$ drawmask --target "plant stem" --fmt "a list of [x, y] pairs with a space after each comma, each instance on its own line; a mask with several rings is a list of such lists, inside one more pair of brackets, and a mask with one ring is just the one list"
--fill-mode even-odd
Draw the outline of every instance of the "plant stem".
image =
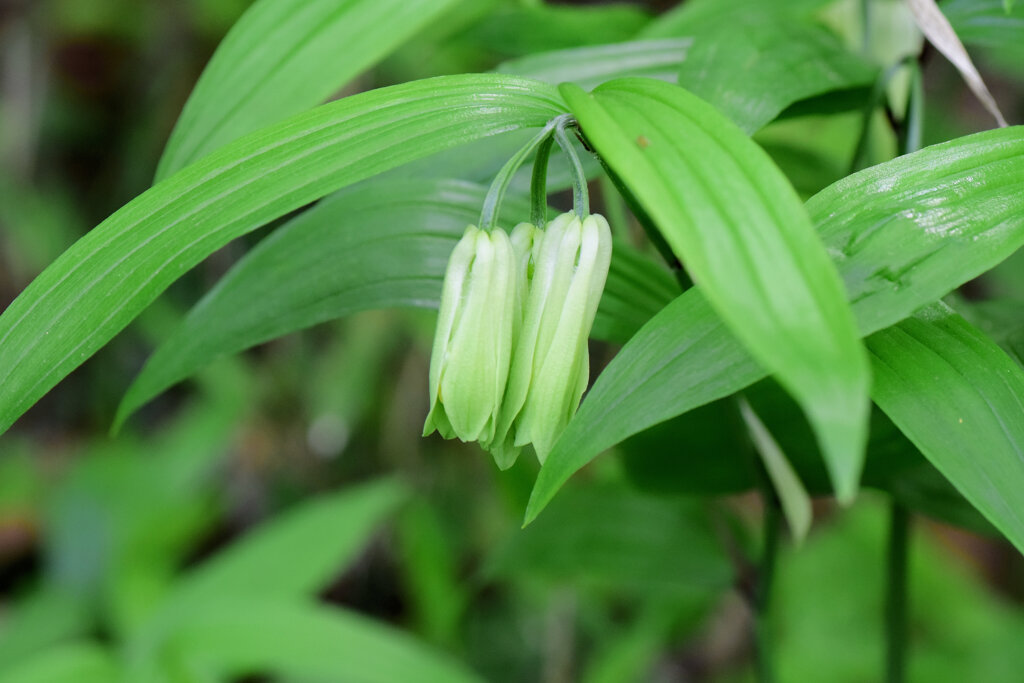
[[548, 165], [553, 142], [553, 137], [546, 137], [537, 148], [531, 179], [531, 221], [535, 226], [543, 228], [547, 221], [547, 188], [546, 190]]
[[569, 124], [568, 120], [560, 117], [556, 126], [554, 135], [556, 140], [569, 160], [573, 178], [574, 211], [581, 220], [589, 216], [589, 197], [588, 182], [580, 160], [577, 154], [572, 142], [565, 131]]
[[529, 156], [565, 122], [569, 115], [561, 115], [548, 122], [542, 130], [523, 147], [505, 164], [495, 177], [484, 200], [479, 223], [479, 228], [488, 232], [495, 226], [502, 201], [513, 176]]
[[771, 630], [769, 622], [770, 599], [776, 564], [781, 522], [781, 509], [778, 501], [772, 492], [766, 491], [764, 495], [763, 545], [758, 566], [757, 581], [753, 602], [754, 614], [755, 661], [756, 679], [759, 683], [773, 683], [775, 679], [771, 653], [772, 647]]
[[893, 500], [891, 511], [887, 566], [887, 591], [885, 607], [886, 640], [887, 644], [886, 665], [886, 683], [902, 683], [905, 679], [908, 622], [907, 593], [908, 574], [907, 570], [909, 545], [910, 517], [906, 507]]

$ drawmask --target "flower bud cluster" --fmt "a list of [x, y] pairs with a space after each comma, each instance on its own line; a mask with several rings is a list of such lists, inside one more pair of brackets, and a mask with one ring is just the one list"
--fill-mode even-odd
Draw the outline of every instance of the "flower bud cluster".
[[430, 368], [431, 409], [424, 425], [424, 436], [436, 430], [444, 437], [479, 442], [503, 469], [512, 465], [523, 447], [532, 443], [542, 463], [575, 412], [590, 377], [587, 341], [607, 276], [611, 255], [611, 234], [605, 218], [594, 214], [582, 219], [572, 212], [557, 217], [543, 230], [529, 223], [518, 224], [510, 236], [498, 229], [488, 233], [470, 226], [453, 252], [446, 272]]

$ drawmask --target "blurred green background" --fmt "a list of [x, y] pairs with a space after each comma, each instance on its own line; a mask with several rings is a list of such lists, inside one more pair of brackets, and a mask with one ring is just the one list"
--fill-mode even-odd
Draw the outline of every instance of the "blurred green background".
[[[399, 680], [408, 654], [426, 646], [442, 662], [461, 661], [489, 681], [743, 681], [751, 678], [751, 616], [743, 598], [759, 539], [760, 502], [755, 493], [701, 496], [653, 476], [636, 454], [660, 456], [679, 480], [710, 482], [753, 453], [733, 423], [709, 413], [638, 437], [614, 456], [601, 458], [572, 483], [532, 527], [519, 529], [537, 465], [526, 458], [503, 474], [474, 446], [420, 438], [433, 315], [406, 311], [370, 312], [286, 337], [216, 364], [146, 407], [115, 437], [107, 435], [119, 399], [151, 349], [264, 231], [233, 243], [188, 274], [128, 329], [39, 403], [0, 442], [0, 681], [95, 680], [241, 680], [334, 681], [363, 655], [385, 667], [364, 680]], [[0, 0], [0, 301], [4, 306], [71, 243], [150, 184], [158, 157], [191, 87], [223, 36], [249, 3], [244, 0]], [[800, 549], [786, 546], [779, 561], [772, 616], [780, 681], [880, 681], [888, 498], [870, 491], [849, 511], [817, 500], [815, 527]], [[980, 530], [981, 534], [915, 516], [911, 560], [910, 680], [924, 682], [1019, 681], [1024, 671], [1024, 560], [959, 502], [937, 516]], [[442, 73], [486, 70], [537, 50], [624, 41], [634, 36], [673, 3], [546, 7], [494, 0], [467, 3], [349, 86], [345, 93]], [[856, 113], [789, 117], [758, 136], [805, 196], [846, 173], [860, 115]], [[925, 142], [942, 140], [990, 125], [949, 64], [926, 52], [927, 113]], [[989, 85], [1012, 121], [1024, 113], [1024, 55], [995, 48], [976, 55]], [[964, 291], [970, 299], [994, 292], [1024, 302], [1019, 258]], [[882, 130], [874, 142], [880, 160], [896, 142]], [[615, 349], [594, 346], [594, 366], [599, 368]], [[978, 320], [996, 320], [1002, 309], [978, 307]]]

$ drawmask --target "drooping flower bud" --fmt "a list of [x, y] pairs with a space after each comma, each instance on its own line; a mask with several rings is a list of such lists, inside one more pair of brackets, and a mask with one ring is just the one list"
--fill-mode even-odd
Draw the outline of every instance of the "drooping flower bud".
[[518, 323], [517, 298], [517, 259], [508, 235], [502, 230], [487, 232], [470, 225], [451, 255], [445, 276], [431, 360], [429, 380], [432, 406], [424, 424], [424, 437], [437, 429], [445, 439], [456, 437], [464, 441], [489, 442], [493, 439], [497, 418], [507, 384], [514, 330]]
[[[521, 330], [527, 301], [544, 232], [534, 224], [525, 222], [517, 225], [513, 230], [510, 237], [516, 260], [516, 299], [513, 344], [513, 353]], [[504, 426], [500, 422], [500, 417], [505, 411], [499, 411], [499, 421], [497, 429], [491, 439], [481, 441], [481, 446], [491, 453], [500, 469], [507, 469], [514, 464], [523, 447], [514, 445], [514, 434], [510, 432], [511, 419]], [[521, 402], [516, 407], [516, 411], [521, 406]]]
[[510, 369], [510, 375], [492, 447], [514, 457], [520, 447], [532, 442], [542, 463], [575, 412], [589, 379], [589, 355], [587, 342], [609, 269], [612, 245], [608, 222], [600, 215], [591, 215], [582, 221], [575, 214], [567, 213], [553, 220], [546, 229], [535, 252], [533, 273], [529, 285], [522, 326], [518, 332]]

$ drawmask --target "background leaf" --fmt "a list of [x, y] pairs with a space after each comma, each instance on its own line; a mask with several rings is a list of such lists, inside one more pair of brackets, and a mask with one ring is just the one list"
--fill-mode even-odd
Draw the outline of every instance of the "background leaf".
[[0, 387], [0, 433], [50, 388], [120, 330], [187, 269], [230, 240], [330, 192], [406, 162], [475, 139], [515, 129], [541, 125], [562, 110], [556, 95], [543, 83], [497, 75], [443, 77], [375, 90], [332, 103], [245, 137], [184, 170], [136, 198], [85, 236], [48, 268], [0, 315]]
[[491, 559], [486, 573], [501, 576], [528, 575], [578, 587], [585, 585], [629, 587], [647, 593], [721, 592], [727, 589], [734, 577], [731, 564], [715, 535], [707, 508], [699, 501], [668, 500], [641, 495], [620, 486], [591, 486], [564, 491], [543, 518], [514, 536]]
[[629, 40], [650, 21], [650, 15], [635, 5], [623, 3], [609, 3], [598, 6], [576, 6], [552, 3], [517, 4], [500, 7], [485, 18], [473, 31], [472, 38], [492, 51], [510, 57], [556, 49], [572, 48], [584, 45], [598, 45]]
[[106, 648], [92, 642], [82, 641], [62, 644], [48, 649], [28, 659], [7, 671], [0, 671], [0, 683], [109, 683], [119, 678], [119, 674], [113, 659]]
[[[807, 206], [845, 282], [862, 334], [869, 334], [898, 321], [1008, 257], [1024, 243], [1024, 127], [989, 131], [921, 150], [847, 177], [810, 200]], [[569, 476], [606, 448], [652, 425], [734, 393], [765, 375], [716, 316], [697, 288], [677, 298], [638, 332], [599, 377], [541, 471], [526, 517], [533, 518]]]
[[189, 610], [202, 603], [220, 597], [235, 595], [259, 596], [263, 598], [289, 598], [314, 593], [353, 561], [366, 544], [372, 533], [406, 496], [406, 491], [394, 481], [385, 480], [341, 490], [335, 494], [308, 502], [268, 523], [257, 528], [238, 542], [182, 577], [167, 603], [175, 610]]
[[[885, 643], [878, 630], [885, 596], [885, 543], [888, 515], [882, 502], [867, 497], [853, 509], [817, 529], [800, 549], [783, 548], [772, 598], [777, 639], [777, 676], [784, 681], [827, 680], [831, 683], [860, 683], [880, 680]], [[908, 624], [910, 632], [906, 679], [930, 683], [955, 683], [976, 679], [996, 683], [1014, 683], [1024, 665], [1024, 655], [1013, 645], [1024, 637], [1024, 619], [1017, 608], [996, 590], [977, 582], [969, 559], [948, 552], [948, 539], [929, 532], [926, 525], [913, 525], [908, 563]]]
[[447, 683], [479, 683], [481, 679], [454, 660], [421, 644], [404, 633], [351, 612], [308, 604], [277, 602], [259, 596], [245, 599], [214, 599], [197, 608], [172, 636], [167, 645], [168, 650], [185, 662], [191, 661], [204, 668], [232, 678], [248, 674], [267, 674], [325, 682], [351, 680], [369, 683], [403, 681]]
[[320, 104], [359, 73], [368, 68], [452, 6], [458, 0], [260, 0], [253, 4], [225, 37], [197, 83], [171, 135], [157, 171], [158, 182], [214, 150], [242, 136]]
[[856, 90], [865, 101], [878, 69], [846, 49], [836, 37], [820, 26], [777, 13], [752, 11], [734, 11], [726, 18], [720, 16], [686, 25], [685, 34], [695, 36], [678, 73], [678, 83], [713, 105], [749, 134], [756, 132], [794, 103], [829, 92]]
[[810, 529], [813, 519], [813, 512], [810, 498], [797, 473], [771, 433], [746, 400], [740, 400], [740, 411], [750, 433], [751, 439], [760, 457], [782, 509], [793, 538], [798, 544], [803, 541]]
[[496, 68], [497, 72], [526, 76], [556, 85], [565, 82], [574, 82], [588, 90], [608, 80], [629, 76], [641, 76], [673, 82], [677, 79], [679, 67], [687, 57], [693, 38], [667, 38], [660, 40], [650, 40], [581, 47], [536, 53], [502, 63]]
[[764, 152], [710, 106], [681, 89], [652, 80], [624, 79], [600, 86], [589, 97], [576, 87], [563, 86], [563, 93], [588, 140], [648, 213], [696, 283], [744, 346], [796, 397], [814, 425], [839, 498], [849, 501], [855, 493], [862, 463], [867, 424], [869, 371], [839, 279], [793, 188]]

